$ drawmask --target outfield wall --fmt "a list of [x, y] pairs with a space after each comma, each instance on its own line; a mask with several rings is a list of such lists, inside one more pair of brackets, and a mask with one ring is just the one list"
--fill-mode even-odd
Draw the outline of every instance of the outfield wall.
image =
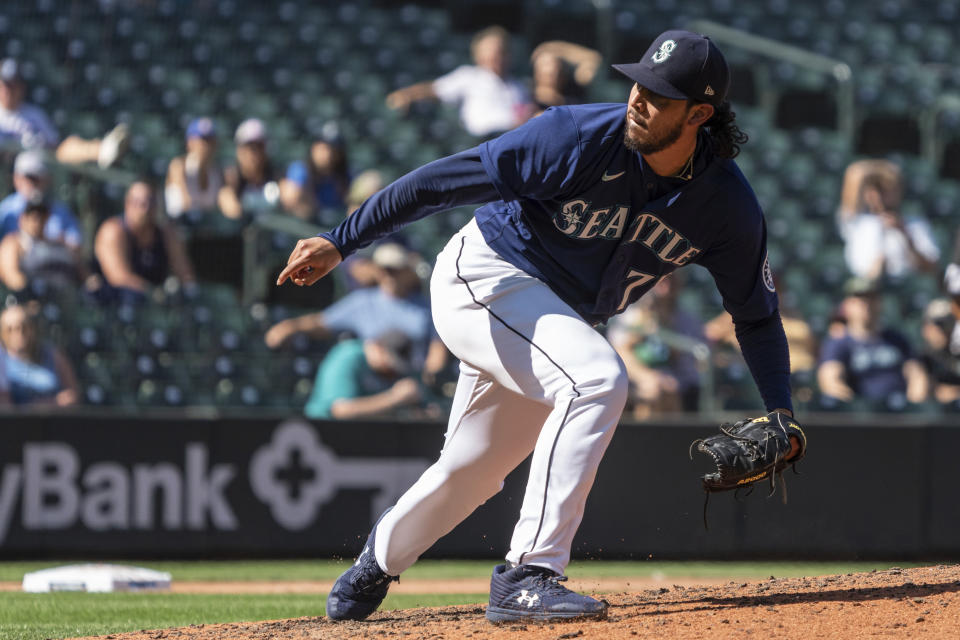
[[[282, 557], [355, 555], [377, 513], [394, 501], [438, 455], [445, 429], [440, 423], [308, 422], [300, 418], [63, 416], [58, 415], [0, 416], [0, 557], [10, 559], [84, 557]], [[697, 476], [705, 470], [706, 458], [691, 463], [687, 455], [689, 442], [716, 430], [712, 424], [621, 424], [601, 467], [573, 550], [576, 557], [620, 558], [827, 557], [960, 558], [960, 510], [956, 488], [956, 452], [960, 450], [960, 430], [950, 418], [905, 426], [906, 417], [831, 416], [803, 422], [811, 443], [808, 458], [798, 465], [802, 475], [786, 474], [790, 503], [783, 505], [779, 495], [766, 500], [763, 488], [738, 503], [731, 494], [714, 495], [709, 503], [709, 531], [703, 530], [703, 495]], [[525, 463], [507, 478], [505, 489], [431, 549], [432, 556], [495, 557], [504, 554], [519, 507], [527, 467]]]

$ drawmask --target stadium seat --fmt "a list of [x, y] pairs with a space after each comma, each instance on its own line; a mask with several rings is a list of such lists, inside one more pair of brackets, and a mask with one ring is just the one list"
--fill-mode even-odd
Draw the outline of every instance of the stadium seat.
[[[428, 161], [476, 144], [462, 129], [454, 106], [419, 104], [405, 116], [387, 109], [383, 99], [392, 88], [435, 77], [469, 59], [469, 35], [489, 23], [489, 10], [506, 10], [507, 26], [517, 32], [514, 64], [526, 76], [526, 53], [542, 38], [558, 36], [597, 45], [595, 5], [587, 0], [538, 0], [520, 7], [505, 0], [469, 0], [454, 7], [432, 0], [398, 6], [385, 0], [353, 0], [336, 4], [292, 0], [276, 3], [233, 0], [213, 4], [73, 2], [67, 15], [57, 2], [6, 2], [0, 8], [4, 55], [21, 56], [33, 99], [48, 111], [62, 132], [98, 137], [120, 120], [129, 122], [134, 135], [123, 166], [164, 176], [170, 157], [184, 153], [183, 129], [193, 117], [212, 114], [219, 130], [221, 160], [231, 161], [233, 128], [244, 118], [256, 114], [268, 122], [277, 166], [305, 155], [309, 138], [331, 120], [339, 121], [354, 171], [375, 167], [392, 179]], [[903, 164], [909, 204], [931, 219], [942, 252], [950, 248], [960, 194], [960, 142], [949, 114], [940, 123], [946, 149], [940, 168], [922, 159], [915, 112], [943, 92], [960, 92], [960, 51], [952, 24], [960, 17], [960, 5], [950, 0], [922, 6], [904, 1], [829, 0], [816, 4], [776, 0], [742, 4], [731, 0], [652, 0], [641, 7], [626, 0], [613, 0], [610, 9], [614, 31], [609, 48], [618, 62], [637, 59], [643, 42], [660, 32], [703, 17], [845, 61], [855, 69], [858, 129], [854, 149], [837, 131], [833, 80], [724, 46], [734, 71], [733, 97], [738, 123], [752, 136], [737, 159], [767, 213], [770, 260], [809, 320], [822, 331], [847, 272], [834, 221], [842, 171], [855, 155], [895, 155]], [[50, 298], [43, 308], [54, 338], [77, 364], [86, 403], [108, 406], [186, 406], [191, 405], [301, 407], [311, 389], [317, 361], [327, 345], [303, 339], [276, 353], [263, 344], [264, 330], [279, 317], [325, 306], [336, 295], [332, 278], [320, 289], [264, 287], [241, 307], [242, 226], [208, 228], [201, 224], [184, 229], [202, 286], [197, 300], [171, 298], [161, 305], [99, 307], [82, 299]], [[473, 212], [464, 207], [420, 222], [410, 228], [411, 243], [429, 260]], [[720, 305], [710, 275], [695, 268], [684, 291], [706, 313]], [[750, 376], [734, 370], [720, 392], [730, 406], [753, 403]], [[269, 236], [255, 266], [269, 272], [282, 265], [293, 239]], [[592, 99], [622, 102], [626, 86], [621, 78], [601, 73], [590, 89]], [[927, 279], [902, 291], [902, 311], [916, 317], [933, 292]], [[102, 188], [104, 205], [87, 209], [116, 208], [122, 187]], [[141, 355], [155, 366], [147, 378], [136, 372]], [[56, 179], [77, 204], [66, 173]], [[764, 73], [772, 77], [774, 93], [764, 93]]]
[[916, 119], [910, 115], [890, 113], [867, 116], [860, 125], [857, 132], [856, 153], [869, 156], [882, 156], [895, 152], [901, 152], [917, 155], [920, 151], [920, 135]]

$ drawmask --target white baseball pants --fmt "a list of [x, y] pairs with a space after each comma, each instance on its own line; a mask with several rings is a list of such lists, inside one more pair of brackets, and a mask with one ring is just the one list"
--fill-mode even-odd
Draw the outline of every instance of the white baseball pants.
[[502, 488], [505, 476], [533, 452], [530, 473], [520, 513], [506, 558], [511, 562], [541, 565], [562, 574], [568, 562], [573, 538], [582, 519], [585, 503], [599, 464], [622, 413], [627, 395], [627, 378], [622, 361], [607, 341], [581, 318], [546, 285], [499, 257], [485, 242], [474, 220], [452, 238], [438, 257], [431, 283], [433, 316], [438, 334], [453, 354], [461, 360], [460, 373], [441, 456], [400, 499], [378, 524], [374, 554], [380, 565], [389, 575], [398, 575], [414, 563], [419, 556]]

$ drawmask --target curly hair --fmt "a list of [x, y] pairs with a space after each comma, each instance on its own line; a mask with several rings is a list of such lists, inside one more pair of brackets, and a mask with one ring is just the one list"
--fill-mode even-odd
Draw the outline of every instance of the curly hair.
[[735, 124], [736, 113], [732, 111], [730, 103], [726, 101], [714, 108], [714, 114], [703, 126], [707, 129], [711, 138], [715, 155], [724, 158], [734, 158], [740, 153], [740, 146], [746, 143], [750, 137]]

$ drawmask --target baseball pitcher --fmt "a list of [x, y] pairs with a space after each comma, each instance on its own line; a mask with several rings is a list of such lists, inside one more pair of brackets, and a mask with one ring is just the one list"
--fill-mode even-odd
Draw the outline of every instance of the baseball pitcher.
[[681, 30], [660, 34], [638, 63], [613, 66], [633, 82], [626, 104], [593, 104], [552, 108], [513, 131], [461, 153], [429, 163], [389, 185], [329, 233], [299, 241], [277, 281], [310, 286], [356, 250], [416, 219], [460, 205], [483, 204], [438, 256], [430, 287], [436, 332], [462, 364], [441, 456], [375, 525], [359, 558], [337, 581], [326, 602], [331, 619], [364, 619], [379, 606], [391, 582], [439, 539], [502, 488], [504, 477], [532, 453], [530, 476], [505, 563], [494, 567], [486, 616], [491, 622], [605, 618], [608, 603], [566, 590], [563, 575], [595, 473], [620, 417], [628, 394], [623, 362], [595, 327], [626, 308], [674, 270], [696, 262], [709, 270], [735, 323], [742, 350], [769, 413], [760, 419], [744, 421], [699, 444], [716, 459], [718, 471], [703, 478], [707, 490], [732, 488], [770, 477], [804, 454], [805, 437], [792, 416], [788, 350], [766, 254], [766, 223], [751, 188], [733, 161], [746, 137], [736, 126], [728, 100], [729, 70], [721, 52], [709, 38]]

